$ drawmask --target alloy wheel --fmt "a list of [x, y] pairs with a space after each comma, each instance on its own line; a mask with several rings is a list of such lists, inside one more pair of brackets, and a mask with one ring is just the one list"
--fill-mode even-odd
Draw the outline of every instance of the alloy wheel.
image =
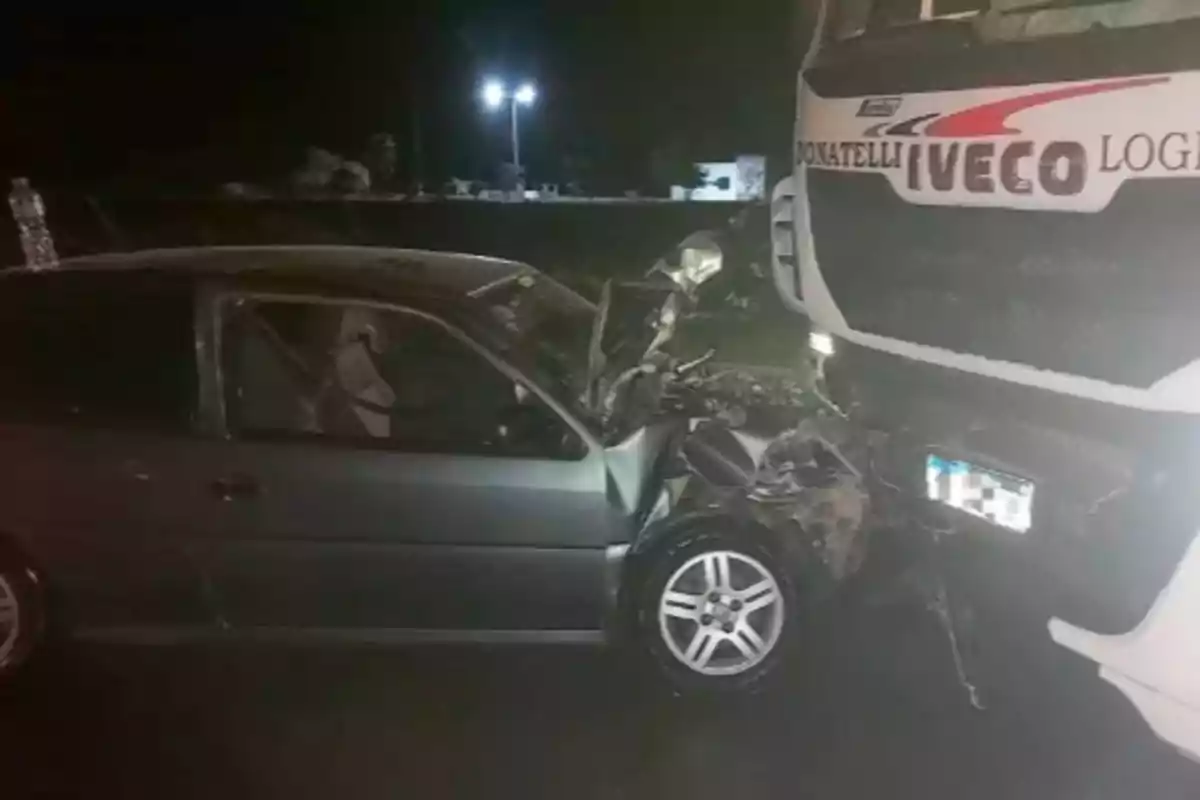
[[737, 676], [761, 663], [779, 643], [783, 628], [785, 611], [782, 592], [773, 574], [757, 560], [740, 552], [720, 550], [701, 553], [687, 560], [667, 580], [659, 602], [658, 617], [661, 636], [671, 654], [693, 672], [707, 676]]

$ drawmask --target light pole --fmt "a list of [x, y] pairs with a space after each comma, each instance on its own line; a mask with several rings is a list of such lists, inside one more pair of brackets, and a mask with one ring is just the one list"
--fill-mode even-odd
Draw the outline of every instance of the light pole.
[[485, 107], [491, 110], [497, 110], [508, 102], [511, 114], [511, 136], [512, 154], [514, 167], [519, 175], [521, 169], [518, 107], [523, 106], [528, 107], [533, 105], [537, 98], [537, 90], [532, 83], [524, 83], [511, 93], [504, 84], [497, 80], [489, 80], [484, 84], [481, 94]]

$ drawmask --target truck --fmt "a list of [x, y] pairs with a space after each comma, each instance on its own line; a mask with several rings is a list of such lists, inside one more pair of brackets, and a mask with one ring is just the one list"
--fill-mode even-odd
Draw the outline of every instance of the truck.
[[1157, 735], [1193, 759], [1200, 758], [1200, 632], [1193, 623], [1200, 596], [1200, 544], [1194, 487], [1200, 464], [1200, 232], [1194, 216], [1200, 194], [1200, 4], [1184, 0], [815, 0], [799, 3], [801, 40], [793, 173], [776, 187], [772, 204], [773, 278], [785, 305], [807, 318], [830, 401], [858, 425], [887, 433], [893, 483], [937, 511], [953, 531], [975, 531], [998, 546], [1018, 551], [1053, 584], [1056, 603], [1041, 635], [1096, 664], [1101, 678], [1127, 697]]

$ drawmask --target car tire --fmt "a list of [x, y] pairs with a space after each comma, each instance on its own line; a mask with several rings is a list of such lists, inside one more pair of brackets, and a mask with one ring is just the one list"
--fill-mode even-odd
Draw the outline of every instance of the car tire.
[[41, 641], [44, 623], [44, 609], [42, 585], [37, 573], [21, 558], [0, 550], [0, 680], [11, 677], [32, 655]]
[[726, 531], [711, 522], [693, 529], [660, 543], [645, 559], [640, 582], [632, 600], [633, 626], [640, 653], [651, 663], [653, 670], [679, 692], [709, 694], [751, 691], [762, 688], [779, 665], [785, 661], [794, 644], [801, 611], [794, 580], [779, 554], [762, 539], [732, 526]]

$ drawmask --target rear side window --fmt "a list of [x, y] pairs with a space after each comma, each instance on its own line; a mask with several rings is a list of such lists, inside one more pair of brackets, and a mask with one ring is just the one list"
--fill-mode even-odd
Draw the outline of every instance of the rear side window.
[[192, 303], [190, 283], [176, 276], [141, 272], [101, 272], [65, 271], [58, 273], [26, 274], [0, 279], [0, 416], [10, 421], [43, 421], [101, 427], [183, 430], [189, 426], [196, 393], [196, 378]]

